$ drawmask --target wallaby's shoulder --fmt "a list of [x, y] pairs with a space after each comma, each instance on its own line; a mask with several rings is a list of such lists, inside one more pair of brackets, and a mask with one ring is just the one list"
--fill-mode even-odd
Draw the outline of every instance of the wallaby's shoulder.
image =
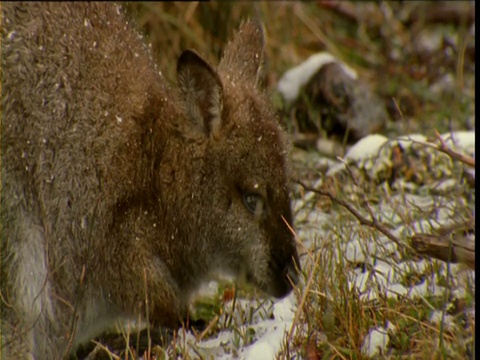
[[[4, 160], [1, 168], [6, 172], [1, 182], [10, 190], [22, 186], [25, 193], [36, 191], [44, 202], [45, 214], [49, 221], [57, 221], [57, 232], [82, 232], [80, 219], [87, 214], [93, 202], [109, 206], [146, 182], [150, 174], [143, 171], [141, 159], [155, 140], [150, 134], [157, 123], [165, 98], [164, 82], [156, 69], [148, 48], [117, 5], [105, 2], [35, 3], [23, 4], [14, 2], [2, 4], [2, 86], [6, 95], [2, 94], [2, 156]], [[5, 196], [5, 202], [15, 202], [13, 198]], [[29, 184], [33, 181], [37, 185], [35, 191]], [[99, 211], [107, 211], [99, 205]], [[67, 231], [67, 223], [72, 227]], [[59, 238], [66, 239], [63, 233]], [[106, 216], [102, 221], [109, 221]]]
[[[96, 2], [48, 3], [31, 3], [27, 6], [15, 3], [6, 3], [2, 5], [3, 28], [2, 61], [24, 81], [30, 81], [38, 93], [44, 91], [46, 95], [53, 96], [52, 87], [57, 88], [57, 93], [67, 101], [74, 100], [78, 108], [92, 108], [92, 104], [99, 103], [108, 111], [108, 107], [114, 105], [127, 117], [136, 110], [146, 106], [146, 96], [152, 88], [161, 86], [160, 77], [148, 49], [140, 34], [133, 29], [132, 23], [127, 20], [120, 7], [111, 3]], [[80, 92], [83, 98], [71, 98]], [[75, 85], [81, 92], [71, 91]], [[29, 68], [33, 63], [36, 68]]]

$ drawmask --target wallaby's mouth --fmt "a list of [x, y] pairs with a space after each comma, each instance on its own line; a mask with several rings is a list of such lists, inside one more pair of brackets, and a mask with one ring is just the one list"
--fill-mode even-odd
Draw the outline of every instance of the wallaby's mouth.
[[269, 266], [269, 273], [268, 280], [261, 281], [257, 281], [254, 275], [250, 273], [247, 273], [247, 281], [256, 285], [260, 289], [269, 295], [274, 297], [280, 299], [290, 294], [294, 287], [299, 281], [299, 274], [298, 269], [293, 261], [292, 261], [282, 268], [277, 265]]
[[279, 271], [275, 274], [276, 280], [272, 284], [270, 292], [271, 295], [277, 298], [282, 298], [288, 295], [292, 291], [294, 286], [298, 284], [299, 278], [299, 274], [295, 266], [294, 262], [290, 262], [283, 270]]

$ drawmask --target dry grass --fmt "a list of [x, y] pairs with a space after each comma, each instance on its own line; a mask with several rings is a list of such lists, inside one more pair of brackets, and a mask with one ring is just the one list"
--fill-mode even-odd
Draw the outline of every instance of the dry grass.
[[[423, 146], [426, 167], [422, 186], [401, 187], [399, 182], [389, 185], [385, 182], [380, 186], [371, 186], [371, 180], [362, 168], [351, 169], [332, 181], [319, 182], [320, 194], [328, 194], [335, 201], [326, 209], [320, 195], [311, 198], [302, 186], [298, 189], [300, 197], [306, 199], [307, 217], [303, 208], [297, 213], [298, 227], [306, 232], [312, 228], [324, 227], [313, 239], [313, 261], [322, 265], [315, 268], [314, 286], [309, 288], [308, 300], [304, 308], [305, 333], [300, 333], [297, 338], [298, 348], [285, 354], [285, 358], [291, 358], [297, 351], [312, 359], [359, 359], [366, 358], [361, 349], [366, 336], [372, 328], [391, 326], [385, 352], [376, 356], [383, 358], [434, 359], [455, 359], [474, 358], [475, 346], [474, 338], [475, 326], [474, 302], [475, 296], [474, 276], [467, 266], [448, 264], [435, 260], [423, 259], [409, 247], [408, 239], [413, 232], [426, 231], [447, 220], [470, 219], [474, 210], [474, 192], [462, 179], [462, 168], [471, 161], [462, 162]], [[395, 296], [386, 289], [393, 284], [402, 285], [409, 292]], [[453, 179], [453, 185], [445, 191], [434, 185], [439, 179]], [[348, 254], [347, 248], [355, 242], [362, 254], [356, 257]], [[382, 234], [385, 227], [403, 246], [399, 246]], [[415, 291], [425, 285], [429, 289], [415, 296]], [[438, 323], [430, 320], [434, 313], [442, 318]], [[385, 277], [385, 268], [391, 268], [391, 276]], [[357, 284], [360, 277], [367, 282], [365, 286]], [[359, 216], [363, 224], [370, 223], [374, 226], [360, 226]], [[436, 168], [437, 172], [429, 172], [428, 168]], [[353, 214], [346, 206], [355, 208]]]

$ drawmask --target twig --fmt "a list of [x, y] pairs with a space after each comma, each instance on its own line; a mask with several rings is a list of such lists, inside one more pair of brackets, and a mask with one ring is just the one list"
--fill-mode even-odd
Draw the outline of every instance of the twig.
[[413, 143], [420, 144], [424, 146], [429, 147], [446, 154], [452, 158], [461, 162], [471, 167], [475, 167], [475, 160], [473, 157], [459, 153], [448, 146], [445, 141], [438, 132], [439, 131], [435, 130], [435, 134], [436, 138], [440, 141], [439, 145], [426, 141], [420, 141], [412, 139], [407, 137], [406, 139]]
[[192, 330], [194, 333], [197, 342], [203, 339], [205, 336], [213, 327], [218, 321], [219, 320], [219, 316], [217, 314], [209, 323], [205, 329], [199, 334], [198, 335], [192, 327]]
[[453, 225], [454, 226], [445, 227], [435, 230], [436, 234], [432, 234], [418, 233], [411, 237], [411, 244], [414, 249], [421, 254], [427, 255], [441, 260], [447, 262], [457, 263], [458, 262], [463, 263], [475, 270], [475, 239], [474, 241], [475, 226], [473, 220], [467, 222]]
[[297, 183], [302, 186], [305, 190], [310, 191], [316, 193], [320, 195], [326, 196], [335, 202], [344, 207], [363, 225], [374, 228], [378, 230], [392, 241], [398, 245], [401, 249], [405, 249], [406, 245], [402, 243], [382, 224], [374, 217], [372, 219], [374, 220], [369, 220], [362, 216], [352, 205], [345, 201], [336, 197], [328, 191], [321, 190], [313, 188], [305, 184], [299, 180], [293, 180]]
[[455, 151], [449, 147], [448, 146], [437, 130], [435, 130], [435, 134], [437, 138], [440, 142], [440, 146], [436, 146], [436, 149], [448, 155], [454, 159], [458, 160], [467, 165], [473, 167], [475, 167], [475, 160], [473, 157], [467, 156], [458, 152]]
[[96, 345], [96, 346], [92, 352], [90, 353], [88, 357], [90, 357], [90, 355], [93, 355], [94, 359], [96, 357], [102, 357], [103, 355], [98, 354], [102, 349], [110, 359], [117, 360], [121, 360], [121, 357], [111, 352], [109, 348], [101, 343], [94, 340], [91, 341]]

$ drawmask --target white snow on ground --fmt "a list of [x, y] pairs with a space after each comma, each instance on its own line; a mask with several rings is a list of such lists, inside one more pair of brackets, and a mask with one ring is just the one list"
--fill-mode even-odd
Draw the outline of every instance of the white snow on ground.
[[296, 100], [302, 87], [307, 84], [311, 77], [323, 66], [329, 63], [338, 62], [347, 75], [356, 80], [358, 76], [355, 70], [337, 59], [332, 54], [325, 52], [321, 52], [310, 56], [307, 60], [306, 60], [297, 66], [290, 69], [282, 76], [278, 83], [277, 88], [287, 103], [290, 103]]
[[[365, 169], [369, 175], [373, 178], [375, 174], [385, 169], [390, 163], [390, 152], [392, 147], [399, 144], [405, 149], [411, 146], [415, 143], [426, 143], [434, 146], [438, 146], [438, 142], [428, 142], [425, 136], [418, 134], [406, 135], [400, 136], [396, 139], [390, 140], [384, 136], [379, 134], [371, 134], [361, 139], [347, 150], [343, 162], [339, 162], [330, 168], [327, 173], [327, 176], [332, 176], [336, 173], [345, 169], [345, 164], [356, 163], [361, 167]], [[464, 152], [474, 155], [475, 145], [475, 131], [458, 131], [456, 132], [448, 133], [441, 135], [448, 146], [457, 151]]]
[[[276, 356], [281, 350], [283, 342], [292, 326], [295, 315], [296, 305], [295, 295], [291, 294], [285, 298], [274, 303], [267, 301], [262, 313], [258, 312], [250, 319], [248, 324], [238, 326], [240, 335], [232, 330], [227, 330], [223, 331], [214, 338], [207, 339], [197, 342], [195, 338], [191, 333], [179, 334], [178, 343], [195, 344], [195, 351], [190, 350], [190, 354], [194, 359], [200, 355], [205, 358], [211, 358], [223, 360], [238, 359], [253, 360], [257, 359], [274, 360]], [[244, 313], [248, 313], [258, 307], [258, 303], [245, 300], [237, 299], [237, 308], [240, 307]], [[242, 343], [245, 337], [252, 337], [252, 341], [246, 345]], [[243, 323], [241, 314], [234, 320], [236, 324]], [[240, 345], [237, 349], [236, 343]], [[228, 303], [227, 307], [232, 303]]]
[[[469, 131], [458, 131], [446, 133], [440, 135], [444, 140], [446, 144], [450, 147], [462, 150], [468, 153], [473, 154], [475, 149], [475, 130]], [[399, 136], [396, 142], [400, 144], [403, 148], [407, 148], [416, 142], [424, 143], [428, 142], [427, 138], [423, 135], [419, 134], [413, 134], [407, 135]]]
[[[377, 134], [371, 134], [361, 139], [349, 149], [344, 157], [345, 163], [357, 162], [362, 163], [362, 166], [364, 166], [366, 162], [375, 161], [375, 159], [379, 157], [382, 152], [382, 149], [386, 149], [385, 144], [387, 144], [388, 140], [385, 136]], [[331, 167], [327, 172], [327, 176], [331, 176], [341, 170], [345, 169], [345, 165], [343, 162], [339, 162], [339, 163]], [[367, 165], [367, 169], [372, 166]]]
[[384, 353], [389, 339], [388, 331], [394, 331], [395, 329], [393, 325], [388, 323], [386, 327], [379, 327], [372, 329], [369, 333], [365, 338], [361, 350], [363, 354], [370, 357]]
[[451, 331], [455, 331], [456, 326], [454, 322], [453, 316], [449, 315], [442, 311], [438, 310], [434, 310], [431, 315], [430, 318], [430, 322], [431, 322], [436, 325], [440, 325], [443, 321], [443, 324], [444, 328]]
[[447, 145], [459, 148], [470, 153], [473, 153], [475, 149], [475, 131], [457, 131], [455, 132], [442, 134], [441, 136], [445, 141]]
[[388, 138], [382, 135], [378, 134], [373, 134], [361, 139], [348, 150], [344, 158], [348, 160], [355, 161], [360, 161], [368, 159], [374, 157], [378, 156], [380, 151], [382, 147], [388, 140]]

